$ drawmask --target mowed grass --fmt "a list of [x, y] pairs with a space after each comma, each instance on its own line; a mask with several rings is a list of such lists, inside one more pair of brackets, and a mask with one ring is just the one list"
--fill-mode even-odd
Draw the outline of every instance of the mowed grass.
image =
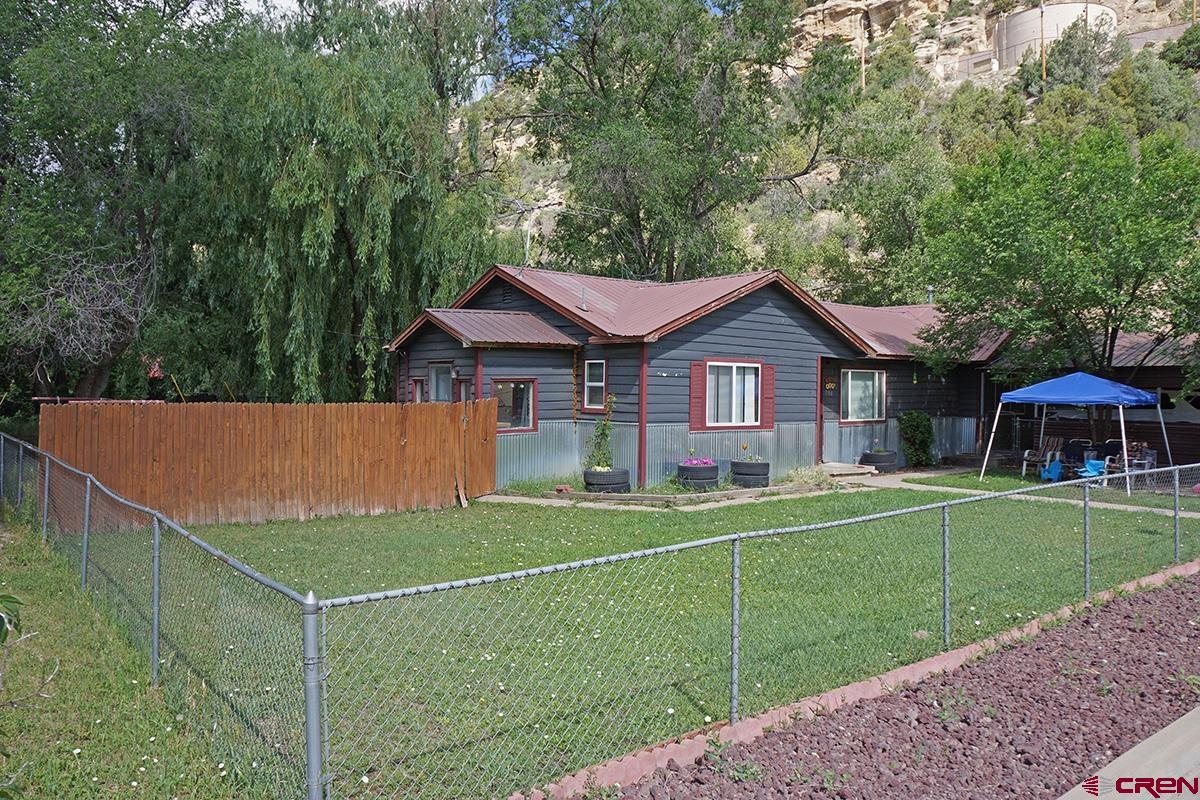
[[[729, 712], [731, 544], [723, 543], [664, 556], [396, 600], [330, 609], [326, 614], [330, 769], [336, 794], [436, 798], [505, 795], [725, 718]], [[881, 490], [789, 499], [697, 512], [644, 512], [476, 503], [464, 510], [199, 528], [197, 534], [294, 588], [329, 597], [510, 571], [740, 532], [828, 521], [960, 497], [933, 491]], [[741, 542], [740, 711], [751, 714], [931, 655], [942, 649], [942, 513], [936, 509], [879, 521]], [[973, 642], [1083, 597], [1082, 513], [1076, 505], [1006, 499], [951, 508], [952, 646]], [[1090, 530], [1093, 591], [1153, 572], [1173, 559], [1173, 520], [1160, 514], [1095, 509]], [[1200, 557], [1200, 520], [1183, 521], [1181, 558]]]
[[[24, 798], [168, 797], [216, 799], [244, 796], [212, 756], [206, 743], [189, 732], [189, 719], [178, 717], [148, 685], [148, 662], [98, 613], [79, 589], [79, 577], [22, 527], [0, 525], [0, 593], [15, 594], [25, 603], [22, 615], [27, 641], [11, 647], [0, 698], [0, 743], [9, 755], [0, 757], [0, 785], [15, 772]], [[43, 697], [35, 696], [46, 675], [52, 675]], [[22, 700], [15, 708], [8, 703]]]
[[[1108, 486], [1093, 485], [1091, 496], [1094, 501], [1152, 508], [1174, 509], [1173, 482], [1170, 472], [1138, 478], [1131, 495], [1127, 495], [1122, 481], [1115, 479], [1110, 481]], [[922, 486], [959, 488], [998, 492], [1044, 485], [1031, 469], [1024, 478], [1018, 471], [999, 471], [986, 473], [981, 482], [977, 472], [955, 473], [924, 478], [905, 477], [904, 482]], [[1200, 484], [1200, 475], [1193, 470], [1184, 470], [1180, 490], [1180, 507], [1182, 511], [1200, 512], [1200, 495], [1193, 488]], [[1081, 500], [1083, 490], [1081, 485], [1057, 487], [1048, 487], [1040, 491], [1040, 495]]]

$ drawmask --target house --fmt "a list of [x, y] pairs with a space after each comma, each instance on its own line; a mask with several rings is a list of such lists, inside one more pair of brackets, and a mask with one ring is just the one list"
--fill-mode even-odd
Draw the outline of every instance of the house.
[[912, 306], [878, 309], [819, 302], [777, 271], [744, 273], [665, 284], [498, 265], [482, 276], [447, 309], [427, 309], [387, 346], [397, 357], [395, 395], [397, 402], [438, 402], [491, 397], [498, 398], [498, 485], [522, 478], [563, 476], [580, 470], [595, 421], [605, 413], [605, 398], [612, 396], [614, 466], [629, 468], [638, 485], [651, 485], [674, 475], [675, 464], [692, 453], [727, 462], [747, 450], [770, 461], [775, 474], [822, 461], [852, 461], [872, 446], [898, 448], [897, 419], [913, 407], [934, 415], [940, 455], [975, 451], [985, 363], [998, 343], [980, 348], [971, 362], [939, 377], [912, 359], [917, 330], [931, 320], [931, 306]]

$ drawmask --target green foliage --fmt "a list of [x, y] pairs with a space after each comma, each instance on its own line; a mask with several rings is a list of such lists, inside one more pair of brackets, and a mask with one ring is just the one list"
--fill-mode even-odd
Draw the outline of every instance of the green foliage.
[[971, 0], [951, 0], [947, 12], [947, 20], [970, 15], [974, 12], [973, 5]]
[[19, 637], [22, 631], [20, 612], [23, 602], [12, 594], [0, 594], [0, 646], [4, 645], [7, 641], [10, 633]]
[[1057, 87], [1071, 85], [1095, 94], [1103, 80], [1129, 53], [1129, 45], [1122, 36], [1117, 36], [1108, 17], [1101, 16], [1091, 26], [1082, 17], [1067, 27], [1058, 40], [1049, 47], [1046, 56], [1046, 77], [1044, 82], [1041, 75], [1041, 55], [1035, 50], [1029, 50], [1019, 68], [1017, 78], [1018, 85], [1029, 95], [1040, 96]]
[[1131, 143], [1116, 126], [1090, 127], [1072, 138], [1046, 136], [1003, 142], [980, 164], [957, 167], [952, 188], [932, 201], [923, 220], [930, 281], [936, 286], [945, 321], [925, 337], [932, 347], [925, 355], [936, 364], [967, 358], [979, 340], [1007, 330], [1016, 344], [996, 367], [1002, 378], [1025, 382], [1066, 366], [1103, 375], [1112, 374], [1113, 345], [1119, 332], [1148, 332], [1156, 342], [1191, 329], [1196, 299], [1200, 296], [1200, 246], [1194, 233], [1200, 221], [1200, 154], [1176, 135], [1161, 131]]
[[596, 422], [591, 439], [590, 450], [586, 466], [591, 469], [612, 469], [614, 462], [611, 440], [612, 430], [612, 412], [616, 397], [610, 394], [606, 398], [604, 415]]
[[[208, 249], [192, 268], [214, 294], [234, 308], [247, 334], [239, 337], [240, 362], [224, 371], [246, 378], [256, 372], [256, 389], [268, 397], [303, 401], [373, 399], [385, 396], [389, 373], [381, 345], [439, 293], [444, 278], [458, 289], [501, 256], [490, 229], [495, 198], [486, 181], [472, 179], [485, 168], [472, 141], [457, 142], [450, 135], [450, 91], [468, 92], [467, 79], [450, 68], [475, 52], [448, 52], [432, 63], [407, 14], [414, 6], [397, 11], [347, 2], [293, 20], [282, 32], [250, 31], [238, 44], [238, 55], [222, 87], [223, 108], [212, 130], [212, 145], [203, 158], [211, 236]], [[450, 41], [474, 49], [476, 39], [458, 31]]]
[[5, 354], [35, 379], [40, 394], [71, 390], [86, 397], [103, 392], [113, 363], [133, 341], [154, 300], [158, 277], [164, 265], [191, 252], [182, 227], [173, 224], [184, 205], [197, 128], [205, 117], [222, 61], [223, 43], [239, 16], [222, 5], [181, 7], [169, 14], [161, 4], [129, 0], [115, 3], [86, 2], [65, 5], [54, 15], [34, 13], [23, 21], [37, 32], [10, 64], [12, 82], [20, 91], [5, 92], [7, 167], [1, 186], [5, 229], [0, 245], [5, 277], [0, 282], [0, 340], [6, 340]]
[[1161, 55], [1163, 61], [1186, 70], [1200, 71], [1200, 24], [1192, 24], [1180, 38], [1163, 46]]
[[916, 65], [911, 30], [901, 21], [893, 26], [892, 32], [881, 42], [878, 51], [871, 56], [866, 75], [868, 89], [872, 91], [886, 90], [903, 82], [911, 81], [925, 75]]
[[1155, 56], [1152, 50], [1144, 49], [1131, 58], [1126, 58], [1109, 76], [1100, 92], [1101, 100], [1120, 108], [1126, 113], [1128, 124], [1138, 136], [1143, 136], [1167, 126], [1191, 122], [1195, 128], [1200, 129], [1200, 96], [1193, 81], [1161, 59]]
[[[768, 166], [785, 181], [814, 168], [811, 136], [836, 110], [837, 104], [815, 102], [844, 87], [845, 60], [820, 56], [803, 78], [780, 89], [772, 80], [772, 69], [785, 55], [793, 7], [787, 0], [702, 4], [688, 0], [543, 3], [537, 0], [513, 0], [509, 12], [509, 45], [519, 76], [538, 80], [531, 124], [538, 156], [569, 161], [567, 210], [560, 216], [550, 248], [557, 264], [577, 270], [670, 281], [732, 269], [743, 261], [740, 244], [721, 223], [721, 213], [760, 194], [769, 181]], [[805, 139], [810, 148], [793, 154], [791, 135]]]
[[899, 421], [899, 432], [903, 453], [910, 467], [918, 468], [931, 466], [936, 462], [933, 455], [934, 431], [932, 419], [924, 412], [916, 410], [909, 410], [902, 415]]

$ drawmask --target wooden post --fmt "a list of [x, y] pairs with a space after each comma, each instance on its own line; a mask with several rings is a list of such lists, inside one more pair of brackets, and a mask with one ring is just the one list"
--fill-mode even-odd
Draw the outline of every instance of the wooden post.
[[1047, 75], [1047, 56], [1044, 33], [1044, 2], [1039, 5], [1040, 11], [1040, 38], [1041, 60], [1042, 91], [1044, 94]]

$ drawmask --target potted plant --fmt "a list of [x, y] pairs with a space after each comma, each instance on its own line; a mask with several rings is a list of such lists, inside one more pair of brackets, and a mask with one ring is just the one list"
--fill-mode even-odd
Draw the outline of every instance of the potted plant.
[[874, 439], [872, 450], [862, 453], [859, 464], [866, 466], [872, 466], [882, 473], [888, 473], [895, 472], [898, 467], [897, 451], [881, 448], [879, 439]]
[[770, 463], [755, 454], [750, 454], [748, 443], [742, 443], [741, 448], [742, 454], [740, 459], [731, 460], [731, 480], [734, 485], [744, 488], [763, 488], [769, 486]]
[[618, 469], [613, 467], [613, 455], [611, 443], [611, 416], [615, 395], [609, 395], [606, 399], [604, 416], [596, 423], [591, 442], [590, 452], [583, 473], [585, 490], [589, 492], [612, 493], [624, 493], [630, 491], [630, 474], [628, 469]]
[[678, 464], [677, 469], [678, 482], [687, 488], [704, 490], [715, 488], [718, 483], [718, 467], [714, 459], [703, 457], [696, 457], [693, 450], [689, 450], [689, 457]]

